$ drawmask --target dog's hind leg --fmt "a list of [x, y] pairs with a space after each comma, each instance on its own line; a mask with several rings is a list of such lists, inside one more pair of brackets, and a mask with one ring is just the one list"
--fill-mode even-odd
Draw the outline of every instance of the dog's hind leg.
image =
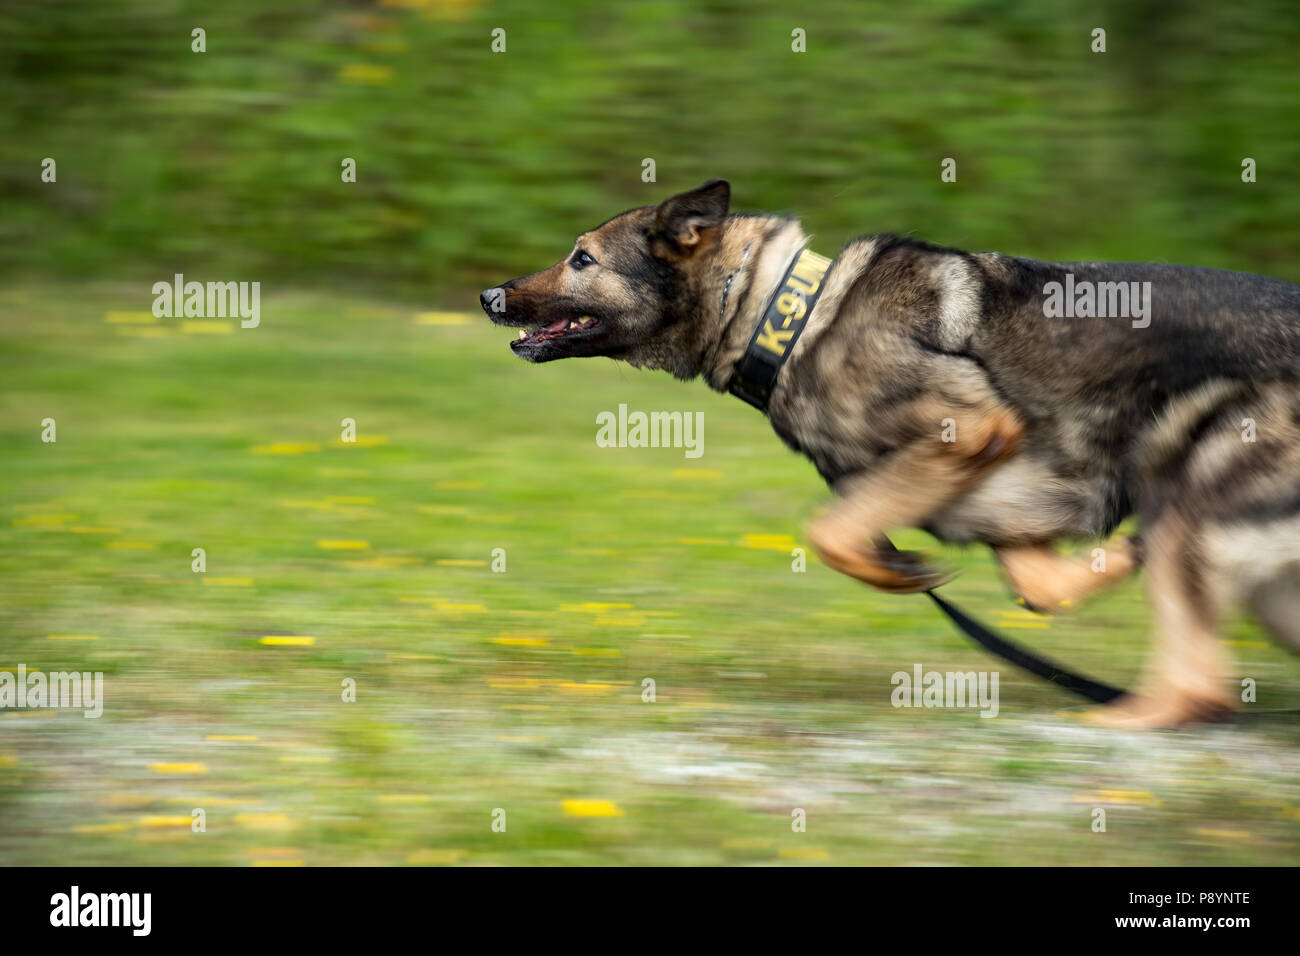
[[1221, 599], [1244, 603], [1264, 627], [1292, 650], [1300, 651], [1300, 395], [1293, 386], [1282, 383], [1256, 386], [1240, 395], [1235, 405], [1220, 416], [1222, 423], [1197, 443], [1205, 450], [1191, 459], [1197, 483], [1183, 499], [1199, 498], [1211, 504], [1211, 512], [1200, 547], [1213, 563]]
[[1030, 609], [1044, 613], [1055, 612], [1071, 606], [1131, 575], [1141, 564], [1141, 546], [1137, 538], [1113, 538], [1095, 550], [1088, 559], [1076, 558], [1059, 554], [1050, 543], [1019, 546], [997, 546], [994, 551], [1014, 591]]
[[1270, 517], [1294, 490], [1297, 422], [1293, 389], [1251, 386], [1247, 383], [1215, 382], [1175, 401], [1144, 439], [1140, 463], [1141, 501], [1149, 590], [1158, 630], [1140, 695], [1125, 697], [1096, 716], [1097, 721], [1114, 726], [1144, 727], [1167, 726], [1224, 716], [1236, 706], [1226, 686], [1229, 658], [1218, 634], [1217, 622], [1222, 606], [1249, 593], [1243, 584], [1273, 580], [1283, 566], [1285, 533]]
[[[1245, 507], [1236, 507], [1206, 537], [1205, 550], [1216, 557], [1226, 599], [1242, 601], [1261, 625], [1289, 649], [1300, 653], [1300, 448], [1296, 448], [1293, 461], [1287, 462], [1281, 454], [1267, 454], [1275, 474], [1256, 475]], [[1298, 406], [1294, 441], [1300, 447], [1300, 410]]]
[[1112, 727], [1147, 728], [1176, 726], [1190, 722], [1221, 719], [1230, 714], [1235, 705], [1225, 686], [1229, 659], [1218, 634], [1218, 605], [1209, 576], [1212, 572], [1199, 551], [1197, 528], [1185, 515], [1169, 509], [1146, 534], [1149, 590], [1156, 618], [1156, 638], [1140, 690], [1088, 715], [1093, 722]]
[[1262, 624], [1280, 640], [1286, 643], [1292, 651], [1300, 652], [1300, 566], [1288, 573], [1256, 586], [1247, 599], [1249, 607]]

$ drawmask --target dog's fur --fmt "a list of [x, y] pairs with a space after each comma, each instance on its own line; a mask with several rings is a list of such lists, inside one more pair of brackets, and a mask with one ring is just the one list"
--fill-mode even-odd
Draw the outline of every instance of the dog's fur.
[[[1145, 554], [1160, 634], [1144, 691], [1108, 709], [1101, 719], [1115, 724], [1166, 725], [1220, 714], [1233, 706], [1215, 622], [1225, 601], [1244, 600], [1272, 632], [1300, 649], [1300, 286], [1243, 273], [1167, 265], [1045, 262], [941, 248], [890, 234], [859, 238], [844, 246], [824, 282], [822, 295], [776, 382], [767, 411], [773, 428], [788, 445], [808, 456], [839, 497], [808, 531], [828, 565], [885, 590], [906, 593], [933, 587], [943, 579], [912, 554], [895, 552], [881, 537], [892, 527], [918, 526], [949, 542], [981, 541], [994, 547], [1014, 587], [1031, 605], [1054, 609], [1130, 572]], [[534, 363], [572, 356], [607, 356], [726, 389], [771, 293], [805, 238], [796, 219], [729, 213], [730, 185], [714, 180], [655, 206], [631, 209], [578, 238], [571, 253], [556, 265], [484, 293], [482, 305], [496, 323], [531, 330], [511, 348]], [[1044, 287], [1069, 273], [1079, 282], [1151, 282], [1150, 326], [1138, 328], [1126, 318], [1046, 318]], [[1142, 519], [1143, 545], [1121, 540], [1107, 545], [1104, 572], [1059, 557], [1053, 541], [1103, 538], [1134, 511]], [[1252, 421], [1256, 441], [1242, 439]]]

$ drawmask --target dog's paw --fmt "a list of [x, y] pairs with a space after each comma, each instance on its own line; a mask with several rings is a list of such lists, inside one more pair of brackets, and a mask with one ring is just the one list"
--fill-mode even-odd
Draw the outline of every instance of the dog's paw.
[[956, 572], [930, 566], [919, 552], [890, 549], [872, 549], [868, 552], [870, 561], [878, 568], [877, 580], [867, 581], [876, 587], [887, 592], [903, 594], [924, 592], [941, 586], [956, 577]]
[[1086, 561], [1059, 555], [1047, 546], [999, 549], [998, 556], [1011, 590], [1032, 611], [1047, 614], [1057, 614], [1073, 610], [1100, 591], [1111, 586], [1132, 574], [1138, 565], [1133, 545], [1126, 540], [1106, 546], [1104, 564], [1098, 564], [1097, 559]]
[[1012, 592], [1017, 602], [1033, 613], [1047, 615], [1056, 615], [1068, 612], [1077, 606], [1074, 596], [1070, 592], [1050, 589], [1025, 589], [1018, 591], [1013, 587]]
[[1082, 715], [1084, 720], [1096, 726], [1114, 729], [1170, 729], [1197, 723], [1214, 723], [1231, 719], [1237, 711], [1227, 695], [1209, 697], [1180, 694], [1165, 694], [1158, 696], [1127, 694], [1110, 704], [1086, 712]]
[[953, 573], [930, 567], [919, 553], [899, 551], [886, 541], [875, 546], [861, 547], [847, 545], [843, 540], [825, 532], [826, 525], [814, 525], [810, 530], [810, 537], [824, 563], [838, 571], [888, 593], [917, 593], [936, 588], [952, 579]]

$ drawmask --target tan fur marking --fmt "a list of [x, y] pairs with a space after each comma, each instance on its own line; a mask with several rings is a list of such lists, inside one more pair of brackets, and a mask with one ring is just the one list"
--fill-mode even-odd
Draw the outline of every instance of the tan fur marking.
[[1056, 612], [1073, 606], [1087, 597], [1128, 577], [1138, 567], [1132, 544], [1128, 539], [1112, 539], [1103, 545], [1106, 552], [1106, 566], [1104, 571], [1094, 571], [1092, 560], [1060, 556], [1050, 544], [995, 548], [995, 552], [1016, 593], [1035, 609], [1044, 612]]

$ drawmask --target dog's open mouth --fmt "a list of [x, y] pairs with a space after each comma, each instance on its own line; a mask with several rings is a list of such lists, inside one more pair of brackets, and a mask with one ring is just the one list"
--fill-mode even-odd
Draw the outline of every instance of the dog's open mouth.
[[513, 350], [525, 346], [534, 346], [563, 339], [573, 338], [589, 334], [600, 328], [601, 324], [598, 320], [590, 316], [580, 316], [582, 317], [559, 319], [531, 330], [520, 329], [516, 340], [510, 344]]

